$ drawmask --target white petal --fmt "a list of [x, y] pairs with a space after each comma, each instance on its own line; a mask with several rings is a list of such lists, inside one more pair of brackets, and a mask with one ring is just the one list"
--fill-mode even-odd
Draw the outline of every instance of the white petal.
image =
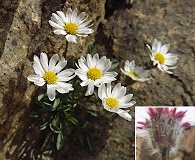
[[67, 69], [65, 70], [64, 70], [57, 74], [58, 77], [66, 77], [70, 76], [75, 73], [75, 70], [73, 69]]
[[69, 7], [66, 13], [66, 16], [69, 22], [71, 22], [71, 19], [72, 9], [70, 8]]
[[99, 55], [97, 53], [93, 56], [92, 61], [93, 65], [95, 65], [96, 66], [99, 60]]
[[29, 75], [27, 78], [30, 82], [34, 82], [39, 80], [41, 77], [38, 75]]
[[129, 121], [131, 121], [132, 117], [127, 111], [123, 110], [120, 109], [118, 112], [116, 112], [118, 115]]
[[104, 100], [102, 99], [107, 97], [106, 92], [106, 88], [105, 84], [102, 84], [98, 89], [98, 95], [101, 100]]
[[91, 21], [90, 19], [89, 21], [87, 21], [79, 25], [79, 28], [83, 28], [87, 26]]
[[77, 36], [86, 37], [89, 35], [81, 34], [76, 34]]
[[100, 70], [102, 70], [103, 73], [106, 72], [111, 68], [112, 62], [104, 56], [99, 60], [99, 61], [97, 65]]
[[128, 103], [120, 103], [120, 108], [128, 108], [133, 106], [136, 102], [134, 101], [132, 101]]
[[55, 67], [54, 70], [55, 73], [57, 73], [61, 71], [66, 65], [67, 64], [67, 60], [64, 59], [66, 58], [62, 58]]
[[72, 13], [71, 20], [71, 22], [75, 23], [76, 21], [77, 14], [78, 12], [77, 8], [75, 8]]
[[86, 74], [87, 73], [82, 70], [78, 69], [74, 71], [76, 72], [75, 73], [82, 81], [87, 80], [88, 80], [88, 78]]
[[76, 21], [76, 22], [81, 21], [83, 20], [85, 16], [85, 12], [82, 12], [77, 16]]
[[94, 91], [94, 85], [92, 81], [90, 81], [88, 85], [88, 90], [87, 91], [89, 95], [92, 95]]
[[69, 77], [65, 76], [58, 76], [58, 81], [60, 82], [64, 82], [69, 81], [75, 77], [77, 75], [73, 75]]
[[40, 62], [39, 58], [35, 55], [34, 56], [34, 61], [33, 68], [36, 74], [41, 76], [45, 73]]
[[79, 67], [82, 69], [80, 70], [84, 70], [86, 72], [90, 69], [86, 66], [85, 61], [86, 63], [85, 59], [80, 58], [78, 61]]
[[66, 23], [67, 19], [62, 11], [56, 11], [57, 13], [63, 21], [64, 23], [65, 21]]
[[129, 61], [127, 59], [124, 66], [124, 70], [122, 71], [126, 71], [129, 72]]
[[58, 54], [54, 54], [51, 58], [49, 62], [49, 71], [54, 71], [54, 69], [59, 57]]
[[36, 85], [38, 86], [42, 86], [46, 83], [45, 82], [43, 78], [38, 79], [40, 80], [34, 81], [35, 86]]
[[84, 81], [79, 85], [83, 86], [87, 86], [89, 84], [89, 80], [86, 80]]
[[50, 101], [53, 101], [55, 98], [55, 92], [57, 88], [56, 86], [52, 87], [49, 85], [47, 85], [47, 95]]
[[48, 71], [48, 58], [46, 53], [42, 52], [40, 55], [40, 62], [42, 66], [45, 71]]
[[75, 35], [71, 35], [67, 34], [66, 37], [67, 41], [70, 42], [77, 43], [76, 38], [76, 36]]
[[50, 20], [49, 19], [49, 24], [53, 27], [55, 28], [64, 29], [62, 26]]
[[74, 87], [73, 89], [72, 84], [61, 82], [57, 82], [58, 89], [56, 90], [60, 93], [68, 93], [70, 91], [74, 90]]
[[64, 22], [63, 21], [57, 14], [53, 13], [52, 14], [51, 20], [56, 23], [60, 25], [60, 26], [64, 26]]
[[94, 30], [90, 28], [79, 28], [77, 32], [79, 34], [83, 34], [81, 33], [86, 34], [90, 34], [94, 32]]
[[151, 47], [147, 44], [146, 45], [150, 51], [151, 53], [152, 51]]
[[167, 53], [170, 47], [170, 44], [165, 44], [165, 46], [164, 44], [160, 50], [160, 53], [165, 54]]
[[152, 50], [150, 51], [157, 51], [158, 43], [157, 39], [154, 39], [152, 43]]
[[112, 95], [112, 96], [118, 98], [116, 99], [123, 97], [126, 93], [126, 87], [122, 86], [121, 87], [121, 83], [119, 83], [113, 88]]
[[67, 32], [65, 30], [59, 29], [57, 29], [53, 31], [55, 33], [53, 34], [62, 35], [67, 35]]
[[86, 58], [87, 60], [87, 66], [90, 68], [94, 67], [96, 64], [93, 64], [93, 59], [91, 55], [92, 54], [87, 54]]
[[131, 98], [132, 100], [133, 94], [129, 94], [125, 96], [123, 96], [117, 100], [121, 101], [119, 102], [122, 103], [126, 103], [130, 102]]
[[112, 97], [111, 90], [111, 83], [108, 83], [107, 86], [106, 92], [108, 97]]

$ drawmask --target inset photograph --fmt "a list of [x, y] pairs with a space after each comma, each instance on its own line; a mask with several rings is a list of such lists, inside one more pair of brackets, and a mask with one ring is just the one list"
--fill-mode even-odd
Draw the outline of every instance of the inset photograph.
[[136, 150], [136, 160], [195, 160], [195, 106], [181, 107], [165, 107], [161, 106], [149, 107], [147, 106], [143, 107], [135, 106], [135, 118]]

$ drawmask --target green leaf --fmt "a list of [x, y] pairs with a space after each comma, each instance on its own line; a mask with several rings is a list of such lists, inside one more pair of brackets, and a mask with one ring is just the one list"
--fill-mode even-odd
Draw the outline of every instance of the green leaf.
[[88, 45], [88, 52], [86, 53], [91, 54], [92, 54], [93, 50], [93, 45]]
[[44, 124], [40, 126], [40, 130], [44, 130], [49, 126], [49, 122], [48, 122], [44, 123]]
[[51, 155], [52, 151], [53, 150], [47, 150], [42, 153], [42, 154], [46, 156], [47, 156]]
[[52, 105], [52, 104], [45, 102], [43, 102], [43, 105], [47, 107], [51, 107]]
[[84, 146], [86, 142], [85, 141], [86, 138], [84, 133], [82, 132], [77, 136], [79, 136], [79, 140], [82, 146]]
[[71, 116], [68, 120], [72, 122], [74, 125], [78, 124], [78, 122], [76, 118], [72, 117]]
[[58, 98], [57, 97], [54, 101], [52, 108], [55, 109], [57, 106], [58, 108], [58, 106], [60, 103], [60, 99]]
[[66, 112], [63, 113], [66, 115], [67, 120], [71, 122], [75, 125], [79, 124], [78, 123], [77, 119], [73, 117], [69, 114]]
[[60, 133], [61, 131], [61, 129], [57, 126], [54, 124], [50, 123], [50, 125], [49, 125], [51, 130], [56, 133]]
[[38, 117], [38, 113], [34, 111], [33, 110], [30, 114], [30, 117], [33, 118], [37, 118]]
[[88, 133], [86, 133], [87, 143], [89, 147], [89, 150], [92, 152], [94, 148], [93, 143], [93, 141], [91, 135]]
[[98, 116], [95, 112], [94, 110], [87, 110], [84, 112], [91, 114], [93, 116], [97, 117]]
[[38, 102], [42, 100], [45, 96], [45, 93], [38, 95], [37, 99], [38, 101]]
[[65, 111], [65, 112], [70, 110], [72, 106], [71, 105], [67, 105], [65, 106], [61, 106], [57, 108], [57, 111]]
[[110, 70], [111, 71], [118, 67], [119, 63], [119, 61], [117, 60], [113, 60], [112, 63]]
[[62, 148], [64, 139], [62, 132], [59, 132], [58, 137], [57, 135], [56, 147], [58, 151]]
[[98, 94], [98, 93], [95, 89], [94, 91], [94, 95], [96, 99], [99, 99]]

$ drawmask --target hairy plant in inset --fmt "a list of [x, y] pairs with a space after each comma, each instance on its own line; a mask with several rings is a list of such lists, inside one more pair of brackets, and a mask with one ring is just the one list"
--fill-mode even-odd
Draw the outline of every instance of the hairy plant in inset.
[[176, 108], [136, 108], [136, 135], [140, 137], [143, 137], [147, 144], [151, 154], [166, 154], [165, 149], [169, 149], [170, 154], [175, 154], [181, 146], [181, 142], [184, 135], [184, 132], [186, 128], [192, 125], [195, 125], [195, 108], [192, 108], [178, 107]]

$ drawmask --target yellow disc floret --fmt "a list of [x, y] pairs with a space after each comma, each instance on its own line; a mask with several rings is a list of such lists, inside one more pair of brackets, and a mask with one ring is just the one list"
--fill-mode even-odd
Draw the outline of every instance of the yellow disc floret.
[[68, 22], [70, 23], [66, 23], [64, 27], [65, 31], [69, 34], [73, 35], [77, 33], [78, 27], [78, 25], [72, 22]]
[[140, 77], [136, 72], [132, 71], [130, 71], [129, 74], [134, 76], [135, 77], [139, 79]]
[[155, 60], [159, 61], [160, 64], [164, 64], [165, 63], [165, 59], [164, 55], [160, 53], [156, 53], [155, 58]]
[[102, 73], [101, 70], [95, 67], [94, 68], [90, 68], [87, 73], [88, 80], [89, 79], [94, 80], [94, 81], [101, 78], [102, 77]]
[[46, 84], [55, 84], [56, 83], [58, 79], [57, 75], [53, 72], [52, 71], [48, 71], [44, 73], [46, 74], [43, 75], [43, 79], [48, 83]]
[[111, 109], [119, 105], [119, 103], [117, 99], [115, 98], [107, 98], [106, 101], [106, 105]]

